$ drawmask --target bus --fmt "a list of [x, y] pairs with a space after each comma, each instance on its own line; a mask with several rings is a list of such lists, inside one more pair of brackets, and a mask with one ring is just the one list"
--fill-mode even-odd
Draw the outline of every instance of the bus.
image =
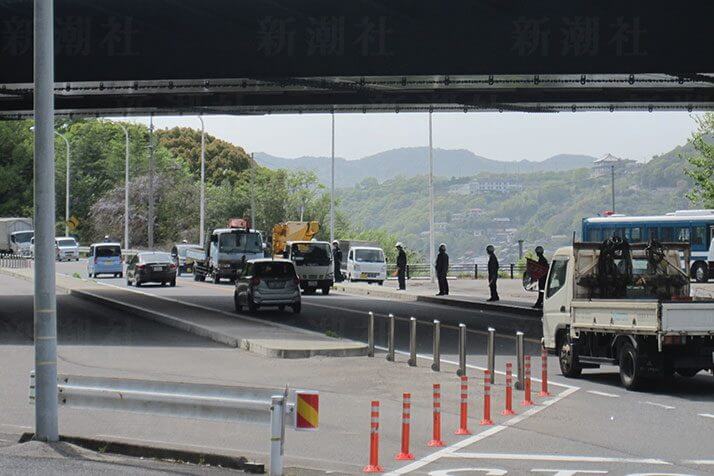
[[582, 220], [582, 237], [584, 241], [593, 242], [599, 242], [614, 236], [625, 238], [628, 242], [646, 242], [653, 239], [662, 242], [688, 242], [691, 246], [691, 259], [690, 266], [692, 278], [701, 283], [708, 281], [710, 277], [714, 278], [714, 208], [705, 210], [678, 210], [664, 215], [652, 216], [631, 216], [615, 214], [609, 216], [586, 218]]

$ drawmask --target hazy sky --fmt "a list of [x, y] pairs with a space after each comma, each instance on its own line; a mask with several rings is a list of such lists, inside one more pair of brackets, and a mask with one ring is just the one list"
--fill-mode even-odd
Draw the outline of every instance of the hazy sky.
[[[433, 115], [433, 133], [434, 147], [450, 149], [466, 149], [488, 158], [507, 161], [526, 159], [539, 161], [559, 153], [574, 153], [598, 156], [609, 153], [625, 158], [645, 160], [685, 142], [696, 127], [693, 114], [682, 112], [626, 112], [568, 113], [563, 112], [555, 114], [496, 113], [439, 113]], [[292, 158], [305, 155], [330, 156], [330, 115], [267, 115], [263, 116], [204, 116], [208, 133], [243, 147], [249, 152], [265, 152], [276, 156]], [[428, 115], [424, 113], [401, 113], [397, 114], [336, 114], [336, 156], [355, 159], [398, 147], [421, 146], [428, 144]], [[200, 121], [195, 117], [158, 117], [153, 120], [158, 127], [186, 126], [200, 129]], [[148, 118], [137, 118], [132, 120], [148, 123]]]

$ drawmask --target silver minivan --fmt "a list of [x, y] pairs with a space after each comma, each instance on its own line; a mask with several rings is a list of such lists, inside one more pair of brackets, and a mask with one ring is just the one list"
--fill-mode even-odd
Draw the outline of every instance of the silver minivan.
[[294, 265], [291, 261], [283, 259], [257, 259], [246, 262], [244, 267], [239, 272], [235, 283], [234, 300], [236, 312], [241, 312], [245, 307], [251, 312], [257, 311], [260, 307], [269, 306], [277, 307], [282, 311], [289, 305], [295, 314], [301, 313], [301, 304], [300, 281], [297, 275]]

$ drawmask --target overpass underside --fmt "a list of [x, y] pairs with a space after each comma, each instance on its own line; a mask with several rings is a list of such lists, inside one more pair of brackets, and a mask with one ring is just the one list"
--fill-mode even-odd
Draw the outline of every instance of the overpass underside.
[[[482, 111], [705, 110], [714, 109], [714, 63], [710, 22], [714, 15], [714, 2], [698, 0], [505, 0], [179, 0], [55, 0], [55, 92], [57, 113], [74, 115], [217, 114], [250, 114], [340, 112]], [[33, 110], [32, 0], [0, 1], [0, 118], [29, 117]]]

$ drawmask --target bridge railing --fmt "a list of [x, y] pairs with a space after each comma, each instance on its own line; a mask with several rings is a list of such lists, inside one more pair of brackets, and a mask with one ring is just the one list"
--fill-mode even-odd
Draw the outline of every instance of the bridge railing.
[[[450, 264], [447, 276], [463, 279], [485, 279], [487, 276], [487, 269], [485, 265], [473, 264], [460, 264]], [[407, 279], [421, 279], [430, 277], [430, 265], [426, 263], [409, 263], [407, 266]], [[514, 263], [502, 265], [499, 271], [499, 276], [503, 278], [516, 279], [521, 279], [525, 270], [525, 266], [520, 266]], [[388, 277], [392, 277], [396, 272], [396, 265], [391, 263], [387, 265], [387, 271]]]
[[0, 254], [0, 268], [9, 269], [15, 269], [32, 268], [32, 261], [31, 257], [18, 255], [14, 254]]

